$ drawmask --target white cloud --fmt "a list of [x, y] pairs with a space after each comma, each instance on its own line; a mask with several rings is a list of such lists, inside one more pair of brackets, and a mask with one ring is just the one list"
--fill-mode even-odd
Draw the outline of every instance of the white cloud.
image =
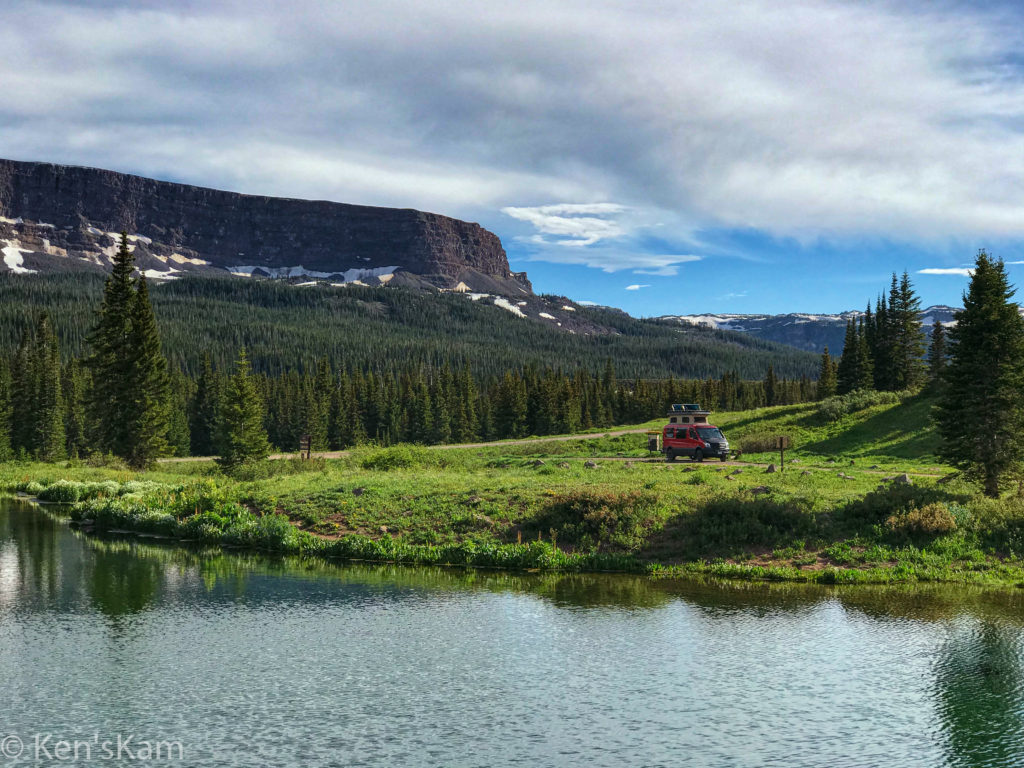
[[[531, 238], [532, 242], [543, 244], [551, 242], [559, 245], [576, 247], [592, 245], [602, 240], [621, 237], [625, 233], [616, 220], [608, 217], [626, 210], [625, 206], [611, 203], [590, 204], [560, 204], [529, 207], [505, 207], [500, 210], [510, 217], [532, 224], [540, 234]], [[557, 239], [545, 239], [544, 234]]]
[[927, 268], [918, 270], [918, 274], [929, 275], [943, 275], [969, 277], [973, 275], [974, 271], [972, 268]]
[[620, 241], [635, 212], [669, 211], [696, 229], [736, 227], [789, 236], [861, 234], [906, 237], [1024, 237], [1024, 87], [1017, 40], [1005, 31], [1021, 27], [1016, 4], [799, 1], [781, 10], [774, 0], [609, 3], [527, 0], [514, 4], [481, 4], [473, 0], [384, 0], [356, 5], [303, 0], [283, 4], [216, 0], [200, 3], [48, 3], [44, 14], [30, 0], [8, 0], [0, 10], [0, 77], [6, 85], [0, 111], [0, 146], [9, 157], [96, 165], [245, 191], [425, 208], [459, 216], [477, 216], [518, 200], [613, 200], [617, 202], [513, 209], [542, 239], [568, 252]]
[[1013, 261], [1008, 261], [1004, 262], [1004, 264], [1009, 265], [1020, 265], [1024, 264], [1024, 260], [1017, 260]]
[[590, 300], [577, 300], [575, 303], [582, 306], [600, 306], [598, 302]]
[[625, 290], [630, 291], [636, 291], [645, 288], [652, 287], [648, 284], [631, 284], [633, 285], [626, 286]]

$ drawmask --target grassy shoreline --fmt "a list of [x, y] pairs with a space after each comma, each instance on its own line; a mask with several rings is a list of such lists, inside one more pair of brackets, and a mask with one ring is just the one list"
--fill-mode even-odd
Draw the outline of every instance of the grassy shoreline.
[[[221, 546], [327, 558], [416, 564], [574, 571], [621, 571], [661, 578], [712, 578], [819, 583], [952, 583], [1014, 586], [1024, 584], [1024, 498], [985, 499], [934, 459], [926, 399], [908, 398], [844, 410], [812, 404], [722, 415], [716, 419], [734, 442], [774, 431], [797, 436], [786, 472], [766, 473], [764, 466], [644, 462], [642, 435], [601, 436], [573, 442], [536, 440], [526, 444], [434, 450], [413, 446], [355, 449], [339, 460], [277, 461], [253, 468], [246, 478], [227, 478], [210, 462], [163, 464], [145, 473], [82, 464], [0, 464], [0, 491], [22, 491], [46, 500], [75, 504], [70, 513], [92, 531], [123, 530]], [[754, 461], [772, 460], [772, 455], [747, 455]]]

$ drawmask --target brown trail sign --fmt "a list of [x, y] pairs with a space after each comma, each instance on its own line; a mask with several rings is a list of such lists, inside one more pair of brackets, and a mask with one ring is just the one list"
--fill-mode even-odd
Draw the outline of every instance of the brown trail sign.
[[312, 440], [311, 435], [304, 435], [300, 437], [300, 458], [311, 459], [311, 452]]

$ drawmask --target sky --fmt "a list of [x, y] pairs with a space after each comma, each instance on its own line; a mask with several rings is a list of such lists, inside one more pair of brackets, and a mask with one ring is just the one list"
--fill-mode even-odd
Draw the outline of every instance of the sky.
[[500, 235], [514, 270], [527, 270], [536, 290], [623, 308], [635, 316], [696, 313], [831, 312], [861, 308], [888, 285], [890, 273], [908, 271], [924, 304], [959, 304], [973, 258], [981, 247], [1006, 261], [1012, 281], [1024, 282], [1024, 8], [1018, 3], [718, 0], [481, 3], [477, 0], [339, 2], [202, 0], [64, 3], [6, 0], [0, 8], [0, 157], [100, 167], [241, 192], [424, 209], [478, 222]]

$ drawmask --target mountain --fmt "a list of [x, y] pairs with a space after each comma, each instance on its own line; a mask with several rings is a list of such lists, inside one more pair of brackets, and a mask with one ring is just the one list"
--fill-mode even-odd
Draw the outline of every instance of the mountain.
[[[821, 314], [793, 313], [776, 315], [762, 314], [727, 314], [675, 315], [663, 316], [656, 319], [664, 323], [703, 326], [721, 330], [742, 332], [761, 339], [788, 345], [804, 350], [821, 353], [827, 345], [832, 354], [837, 355], [842, 352], [846, 323], [851, 319], [858, 319], [865, 314], [861, 311], [850, 311], [838, 314]], [[958, 309], [943, 305], [935, 305], [922, 310], [922, 322], [927, 330], [937, 319], [946, 326], [954, 324], [953, 315]]]
[[390, 284], [488, 293], [503, 296], [530, 296], [533, 290], [524, 273], [512, 273], [499, 238], [477, 224], [422, 211], [248, 195], [162, 181], [94, 168], [0, 160], [0, 272], [33, 273], [102, 270], [108, 268], [122, 231], [127, 233], [140, 269], [151, 279], [174, 279], [186, 273], [320, 279], [338, 283]]

